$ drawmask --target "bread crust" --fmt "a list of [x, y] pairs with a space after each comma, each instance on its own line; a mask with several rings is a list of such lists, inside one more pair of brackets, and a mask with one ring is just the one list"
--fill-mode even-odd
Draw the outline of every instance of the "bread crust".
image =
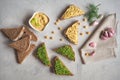
[[22, 51], [17, 51], [16, 57], [17, 55], [17, 62], [20, 64], [24, 62], [22, 61], [24, 61], [26, 57], [30, 55], [31, 51], [34, 51], [32, 50], [36, 47], [35, 46], [34, 44], [31, 44], [28, 50], [23, 52], [24, 51], [20, 52]]
[[21, 52], [27, 51], [29, 49], [30, 45], [30, 40], [31, 36], [26, 36], [26, 37], [19, 40], [15, 42], [10, 43], [9, 46]]
[[15, 41], [16, 41], [21, 38], [24, 32], [25, 27], [24, 29], [24, 27], [20, 27], [16, 28], [4, 28], [0, 30], [6, 35], [4, 36], [7, 36], [10, 40]]
[[38, 40], [37, 36], [31, 31], [30, 30], [26, 25], [23, 25], [24, 29], [25, 28], [24, 32], [22, 36], [22, 38], [28, 35], [31, 35], [31, 40], [36, 41]]

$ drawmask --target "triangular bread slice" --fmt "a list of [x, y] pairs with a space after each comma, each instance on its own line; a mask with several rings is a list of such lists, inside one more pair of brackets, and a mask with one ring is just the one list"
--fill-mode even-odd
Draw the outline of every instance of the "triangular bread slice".
[[47, 66], [51, 66], [51, 63], [49, 58], [47, 52], [46, 48], [45, 43], [43, 43], [38, 47], [37, 52], [37, 54], [36, 55], [41, 62], [45, 65]]
[[54, 70], [55, 74], [60, 75], [62, 75], [73, 76], [72, 72], [67, 68], [61, 60], [57, 57], [55, 57], [54, 60]]
[[28, 27], [24, 25], [25, 31], [24, 29], [24, 34], [21, 36], [24, 37], [28, 35], [31, 35], [31, 40], [36, 41], [37, 41], [37, 38], [35, 34], [31, 31], [30, 31]]
[[15, 28], [4, 28], [0, 30], [7, 36], [7, 37], [13, 41], [16, 41], [17, 40], [23, 35], [24, 31], [25, 28], [23, 27], [19, 27]]
[[33, 44], [31, 44], [28, 50], [24, 52], [17, 51], [17, 60], [19, 64], [20, 62], [20, 64], [25, 60], [28, 55], [29, 57], [29, 55], [31, 52], [31, 50], [32, 52], [35, 47], [35, 45]]
[[71, 46], [69, 45], [66, 45], [59, 47], [53, 50], [56, 52], [57, 52], [57, 53], [62, 55], [70, 60], [76, 61], [75, 60], [75, 54]]
[[64, 13], [60, 18], [60, 20], [68, 19], [74, 17], [83, 15], [85, 12], [78, 7], [72, 4], [72, 5], [69, 6]]
[[10, 44], [8, 45], [11, 47], [17, 50], [22, 52], [27, 51], [30, 45], [30, 36], [27, 36], [23, 38], [22, 39], [15, 42], [13, 42]]
[[78, 26], [81, 24], [77, 21], [75, 22], [70, 26], [66, 29], [65, 33], [64, 33], [71, 43], [72, 42], [74, 44], [78, 44]]

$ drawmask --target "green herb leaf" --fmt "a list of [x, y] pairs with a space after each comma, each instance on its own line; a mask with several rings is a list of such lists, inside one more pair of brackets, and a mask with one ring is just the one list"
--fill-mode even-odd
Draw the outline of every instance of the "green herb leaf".
[[98, 16], [98, 12], [99, 8], [98, 7], [100, 4], [96, 6], [97, 5], [91, 4], [90, 4], [88, 8], [89, 10], [87, 14], [85, 16], [87, 17], [89, 22], [91, 23], [98, 18], [99, 14]]

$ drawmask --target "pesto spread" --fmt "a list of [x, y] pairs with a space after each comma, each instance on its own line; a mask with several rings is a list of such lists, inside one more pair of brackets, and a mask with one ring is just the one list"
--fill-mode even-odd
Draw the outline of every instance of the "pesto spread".
[[72, 75], [72, 74], [68, 69], [60, 60], [61, 59], [56, 58], [58, 59], [55, 59], [55, 73], [58, 75]]
[[60, 54], [66, 57], [71, 60], [75, 60], [75, 56], [74, 51], [73, 51], [71, 46], [70, 45], [67, 45], [60, 47], [54, 50], [59, 54]]
[[50, 66], [51, 64], [49, 58], [48, 59], [46, 48], [44, 43], [38, 48], [37, 52], [37, 56], [43, 64]]

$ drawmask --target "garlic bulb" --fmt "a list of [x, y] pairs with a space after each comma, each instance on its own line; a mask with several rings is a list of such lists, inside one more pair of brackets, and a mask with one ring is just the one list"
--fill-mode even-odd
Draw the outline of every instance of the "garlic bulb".
[[112, 28], [108, 28], [103, 31], [102, 32], [100, 36], [100, 37], [102, 40], [106, 40], [113, 37], [115, 33], [115, 30]]

